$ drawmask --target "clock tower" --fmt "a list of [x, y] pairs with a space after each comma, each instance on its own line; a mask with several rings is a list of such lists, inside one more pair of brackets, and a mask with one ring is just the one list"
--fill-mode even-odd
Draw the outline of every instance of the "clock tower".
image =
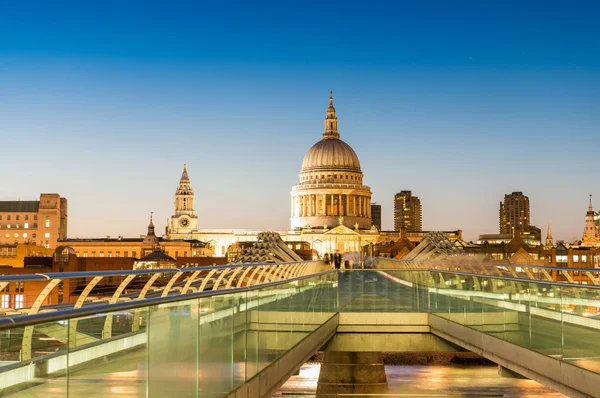
[[183, 172], [179, 182], [179, 186], [175, 194], [175, 212], [171, 219], [169, 234], [186, 234], [197, 230], [197, 216], [195, 215], [194, 206], [195, 195], [190, 183], [186, 165], [184, 164]]

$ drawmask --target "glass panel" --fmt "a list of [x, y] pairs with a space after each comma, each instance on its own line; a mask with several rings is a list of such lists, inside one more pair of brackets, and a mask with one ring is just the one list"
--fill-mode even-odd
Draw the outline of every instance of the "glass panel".
[[[239, 299], [242, 294], [229, 294], [203, 298], [199, 299], [200, 317], [200, 329], [198, 349], [199, 364], [198, 373], [199, 377], [198, 386], [200, 397], [223, 397], [244, 379], [243, 367], [235, 367], [234, 356], [234, 346], [242, 343], [235, 343], [236, 336], [234, 328], [234, 318], [239, 309]], [[243, 332], [239, 339], [245, 339]]]
[[117, 395], [140, 396], [146, 395], [147, 387], [147, 343], [148, 339], [147, 330], [147, 307], [135, 310], [105, 313], [69, 320], [69, 349], [68, 356], [69, 378], [69, 397], [96, 397]]
[[197, 396], [197, 382], [198, 360], [197, 356], [198, 336], [198, 321], [200, 314], [198, 300], [188, 300], [179, 302], [168, 303], [150, 307], [148, 314], [149, 318], [147, 327], [148, 341], [148, 397], [154, 397], [175, 396], [180, 397], [188, 397]]
[[570, 363], [595, 372], [600, 374], [600, 347], [596, 342], [600, 325], [600, 317], [598, 311], [600, 307], [600, 290], [592, 288], [582, 288], [562, 287], [562, 320], [564, 345], [563, 350], [563, 360]]
[[34, 397], [45, 397], [50, 396], [67, 397], [67, 374], [66, 357], [68, 337], [68, 321], [60, 321], [40, 324], [23, 328], [17, 328], [1, 332], [2, 361], [0, 371], [5, 381], [11, 383], [2, 392], [2, 396], [13, 397], [23, 396]]

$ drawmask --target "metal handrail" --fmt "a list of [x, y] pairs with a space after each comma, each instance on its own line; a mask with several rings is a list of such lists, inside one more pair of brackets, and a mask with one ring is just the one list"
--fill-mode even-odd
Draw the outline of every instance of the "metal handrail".
[[[584, 285], [575, 283], [560, 281], [532, 280], [533, 279], [519, 278], [506, 276], [471, 273], [460, 271], [427, 268], [407, 269], [386, 269], [383, 268], [379, 269], [372, 269], [368, 271], [397, 272], [408, 271], [412, 272], [417, 271], [432, 272], [447, 273], [465, 276], [489, 278], [517, 282], [522, 282], [539, 284], [550, 285], [557, 285], [569, 287], [583, 288], [587, 289], [591, 288], [596, 289], [600, 289], [600, 286], [596, 285]], [[363, 271], [361, 270], [344, 270], [347, 271]]]
[[[600, 268], [584, 268], [564, 267], [537, 265], [509, 264], [482, 263], [467, 263], [463, 265], [475, 266], [476, 265], [487, 267], [510, 267], [517, 268], [515, 267], [530, 268], [536, 268], [548, 270], [567, 271], [579, 271], [596, 272], [600, 272]], [[383, 257], [375, 257], [376, 259], [380, 259], [388, 261], [392, 261], [402, 263], [430, 264], [435, 264], [435, 261], [420, 260], [416, 261], [410, 260], [395, 259]], [[444, 262], [439, 265], [450, 266], [460, 266], [462, 263]]]
[[32, 281], [37, 280], [42, 281], [52, 279], [60, 279], [83, 278], [101, 276], [122, 276], [159, 273], [194, 272], [195, 271], [206, 271], [251, 266], [267, 266], [297, 264], [302, 262], [280, 262], [278, 263], [265, 263], [259, 264], [255, 263], [237, 264], [231, 264], [216, 266], [185, 267], [181, 268], [161, 268], [130, 270], [100, 271], [57, 272], [49, 273], [22, 274], [10, 275], [0, 275], [0, 282]]
[[336, 270], [328, 270], [322, 272], [283, 280], [253, 285], [249, 287], [232, 288], [213, 291], [196, 292], [162, 297], [149, 298], [133, 301], [93, 305], [76, 309], [69, 309], [60, 311], [40, 313], [29, 315], [6, 316], [0, 318], [0, 330], [3, 330], [40, 324], [44, 323], [83, 317], [105, 312], [110, 313], [144, 307], [205, 297], [209, 297], [248, 291], [285, 284], [295, 281], [323, 275], [338, 271]]
[[329, 270], [309, 275], [254, 285], [247, 287], [232, 288], [213, 291], [198, 292], [154, 298], [147, 298], [140, 300], [110, 304], [104, 304], [92, 305], [76, 309], [68, 309], [60, 311], [28, 315], [6, 316], [0, 318], [0, 330], [33, 325], [43, 323], [76, 318], [92, 315], [104, 312], [115, 312], [155, 305], [205, 297], [209, 297], [254, 290], [285, 284], [295, 281], [338, 272], [361, 272], [370, 271], [393, 272], [403, 271], [418, 272], [416, 271], [447, 273], [464, 276], [475, 277], [481, 277], [500, 280], [548, 285], [558, 285], [562, 287], [591, 288], [598, 290], [600, 286], [575, 284], [567, 282], [533, 281], [529, 279], [492, 275], [477, 274], [457, 271], [424, 269], [412, 269], [408, 270], [390, 269], [365, 270], [360, 269], [352, 270]]

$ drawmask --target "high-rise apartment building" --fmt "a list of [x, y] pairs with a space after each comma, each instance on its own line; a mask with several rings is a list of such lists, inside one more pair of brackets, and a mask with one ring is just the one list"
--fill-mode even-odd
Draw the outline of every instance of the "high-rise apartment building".
[[499, 234], [513, 234], [516, 232], [529, 231], [530, 221], [530, 207], [529, 198], [521, 192], [513, 192], [510, 194], [506, 194], [504, 198], [504, 202], [500, 202], [499, 217]]
[[371, 203], [371, 213], [372, 223], [380, 232], [382, 228], [381, 209], [381, 205], [375, 203]]
[[394, 229], [399, 232], [403, 227], [408, 231], [422, 231], [422, 210], [421, 203], [418, 197], [412, 195], [411, 191], [401, 191], [395, 195], [394, 202]]

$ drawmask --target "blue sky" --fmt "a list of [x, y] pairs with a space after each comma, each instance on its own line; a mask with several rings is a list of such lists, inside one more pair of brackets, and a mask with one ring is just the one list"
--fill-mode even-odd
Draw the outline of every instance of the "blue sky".
[[35, 199], [40, 192], [58, 192], [69, 199], [69, 236], [137, 235], [144, 233], [149, 213], [153, 210], [160, 230], [173, 211], [173, 197], [183, 163], [187, 163], [194, 190], [201, 227], [286, 229], [289, 225], [289, 190], [295, 185], [304, 153], [321, 137], [329, 90], [333, 89], [341, 135], [357, 152], [374, 200], [383, 205], [384, 228], [392, 228], [393, 193], [407, 188], [422, 199], [425, 230], [463, 229], [467, 239], [476, 239], [478, 234], [498, 232], [498, 204], [507, 192], [522, 191], [531, 198], [533, 223], [544, 229], [550, 219], [555, 238], [570, 240], [581, 236], [589, 192], [596, 195], [597, 209], [600, 205], [598, 142], [600, 135], [600, 31], [596, 18], [600, 11], [596, 2], [487, 2], [481, 1], [365, 2], [46, 2], [26, 1], [0, 5], [0, 136], [2, 144], [2, 186], [0, 199]]

